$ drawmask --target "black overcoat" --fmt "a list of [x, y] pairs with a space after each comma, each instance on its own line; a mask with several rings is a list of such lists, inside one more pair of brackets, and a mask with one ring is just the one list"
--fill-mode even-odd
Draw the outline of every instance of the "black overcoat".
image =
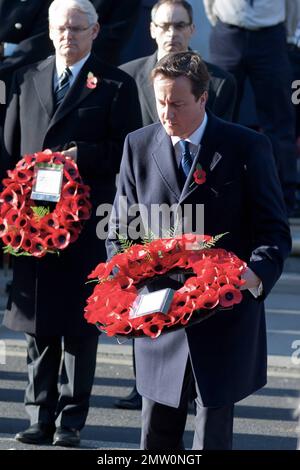
[[4, 58], [0, 63], [0, 79], [6, 81], [6, 85], [10, 87], [12, 74], [16, 69], [26, 65], [34, 63], [47, 57], [53, 52], [53, 44], [49, 37], [48, 14], [48, 9], [53, 0], [28, 0], [24, 1], [16, 0], [0, 0], [0, 42], [15, 43], [17, 47], [12, 55]]
[[[89, 273], [106, 255], [104, 241], [96, 236], [96, 226], [100, 219], [96, 215], [96, 208], [103, 203], [112, 203], [115, 192], [115, 180], [119, 167], [124, 139], [127, 133], [139, 127], [141, 123], [137, 91], [133, 79], [123, 72], [98, 60], [92, 54], [84, 65], [57, 112], [53, 114], [53, 76], [55, 65], [54, 56], [25, 70], [18, 71], [15, 77], [12, 96], [8, 108], [5, 126], [5, 168], [13, 168], [21, 155], [46, 149], [61, 150], [76, 144], [78, 148], [78, 167], [85, 184], [91, 186], [92, 218], [86, 223], [78, 240], [72, 244], [58, 256], [49, 254], [40, 260], [29, 257], [21, 257], [14, 260], [13, 281], [9, 303], [4, 322], [7, 327], [35, 334], [46, 335], [53, 334], [62, 335], [66, 333], [78, 335], [92, 330], [83, 317], [83, 307], [92, 287], [84, 285]], [[98, 80], [97, 86], [94, 90], [87, 87], [87, 76], [91, 71]]]
[[[131, 134], [126, 138], [121, 167], [118, 191], [114, 203], [118, 221], [119, 196], [126, 196], [128, 208], [137, 203], [144, 204], [143, 215], [150, 214], [152, 204], [166, 204], [170, 207], [179, 205], [181, 209], [193, 207], [197, 212], [197, 204], [204, 204], [204, 232], [213, 235], [228, 232], [219, 242], [218, 246], [232, 251], [245, 261], [262, 281], [264, 294], [256, 299], [249, 291], [243, 291], [243, 302], [230, 310], [220, 311], [214, 316], [197, 325], [161, 336], [157, 339], [139, 338], [135, 340], [136, 374], [138, 391], [145, 397], [170, 406], [178, 407], [187, 359], [190, 357], [195, 376], [199, 387], [204, 406], [213, 407], [227, 405], [242, 399], [265, 384], [267, 362], [264, 299], [280, 276], [284, 260], [289, 253], [291, 242], [282, 194], [270, 143], [266, 137], [251, 130], [224, 121], [208, 113], [208, 122], [202, 139], [200, 152], [193, 165], [200, 161], [208, 176], [205, 184], [192, 186], [192, 170], [183, 189], [180, 185], [180, 178], [170, 138], [159, 123], [150, 125]], [[111, 256], [113, 246], [109, 241], [108, 250]], [[156, 234], [156, 228], [151, 226]]]

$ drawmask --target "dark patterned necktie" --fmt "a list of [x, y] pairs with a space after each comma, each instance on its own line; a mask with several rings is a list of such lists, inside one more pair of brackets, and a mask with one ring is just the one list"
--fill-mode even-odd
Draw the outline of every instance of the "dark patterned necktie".
[[55, 106], [56, 108], [60, 105], [64, 98], [67, 92], [70, 87], [70, 78], [72, 74], [71, 70], [67, 67], [63, 72], [59, 78], [58, 84], [56, 88], [54, 93], [55, 97]]
[[187, 177], [189, 173], [192, 166], [193, 160], [193, 159], [190, 152], [189, 146], [189, 142], [184, 140], [180, 140], [179, 143], [181, 150], [182, 156], [181, 160], [180, 165], [185, 176], [186, 177]]

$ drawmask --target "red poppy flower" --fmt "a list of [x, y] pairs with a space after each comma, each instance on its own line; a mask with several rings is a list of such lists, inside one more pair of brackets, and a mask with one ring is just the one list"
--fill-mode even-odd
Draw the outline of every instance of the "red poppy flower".
[[28, 222], [27, 231], [27, 235], [31, 237], [32, 238], [41, 236], [40, 235], [40, 230], [39, 225], [35, 220], [31, 220]]
[[95, 89], [97, 87], [98, 79], [92, 72], [89, 72], [87, 78], [86, 84], [87, 88], [91, 89]]
[[73, 161], [74, 160], [69, 159], [65, 161], [63, 173], [67, 180], [72, 182], [76, 181], [75, 182], [79, 179], [79, 173], [76, 166]]
[[109, 326], [101, 326], [101, 329], [106, 332], [107, 336], [113, 336], [119, 334], [128, 334], [132, 331], [132, 327], [129, 322], [122, 320], [120, 320]]
[[7, 213], [6, 212], [5, 219], [6, 221], [9, 226], [14, 226], [15, 223], [18, 218], [19, 216], [20, 218], [20, 213], [18, 209], [11, 208]]
[[14, 225], [16, 228], [24, 230], [28, 224], [29, 221], [28, 216], [24, 215], [19, 215], [15, 220]]
[[0, 219], [0, 237], [4, 236], [4, 234], [5, 236], [8, 230], [8, 225], [6, 220], [1, 218]]
[[205, 183], [206, 179], [206, 172], [201, 168], [198, 169], [197, 168], [193, 174], [193, 177], [196, 184], [200, 185], [204, 183]]
[[89, 198], [90, 194], [90, 187], [86, 185], [81, 184], [81, 185], [77, 187], [77, 191], [78, 195], [82, 196], [86, 198]]
[[230, 307], [241, 302], [242, 300], [242, 293], [232, 285], [226, 285], [220, 288], [220, 305], [223, 307]]
[[100, 263], [92, 272], [88, 277], [88, 279], [98, 278], [101, 279], [105, 279], [110, 275], [112, 268], [112, 264], [109, 262], [105, 263]]
[[17, 250], [21, 247], [24, 237], [24, 232], [25, 231], [21, 230], [17, 233], [12, 234], [11, 238], [10, 245], [13, 249]]
[[46, 242], [41, 238], [36, 236], [32, 241], [31, 253], [35, 256], [38, 257], [42, 257], [47, 251], [47, 247], [48, 249]]
[[32, 247], [32, 244], [33, 242], [31, 238], [26, 235], [25, 234], [21, 244], [22, 249], [27, 252], [31, 252], [30, 251]]
[[63, 199], [70, 198], [74, 198], [72, 197], [76, 196], [79, 184], [78, 186], [78, 184], [71, 181], [68, 181], [64, 186], [62, 193], [62, 194]]
[[80, 231], [78, 229], [70, 227], [68, 227], [68, 231], [70, 235], [70, 243], [72, 243], [76, 241], [79, 237]]
[[17, 163], [17, 167], [22, 166], [26, 167], [30, 167], [34, 165], [36, 163], [37, 159], [37, 155], [35, 154], [33, 155], [25, 155], [22, 160], [21, 160]]
[[12, 241], [14, 235], [13, 232], [6, 232], [8, 233], [4, 233], [6, 234], [2, 236], [2, 240], [5, 245], [10, 245]]
[[79, 208], [78, 213], [78, 218], [81, 220], [87, 220], [89, 219], [91, 215], [91, 211], [89, 207], [87, 207], [83, 206]]
[[63, 249], [67, 247], [69, 243], [70, 238], [70, 234], [67, 230], [63, 229], [54, 229], [53, 232], [52, 236], [54, 247], [59, 249]]
[[14, 171], [14, 177], [15, 181], [22, 184], [27, 183], [30, 181], [33, 175], [33, 173], [32, 171], [27, 169], [22, 169], [24, 170], [20, 170]]
[[38, 152], [35, 154], [37, 163], [51, 163], [53, 159], [53, 154], [51, 150], [49, 149], [47, 149], [41, 152]]
[[14, 191], [8, 187], [1, 193], [1, 197], [0, 202], [8, 203], [12, 205], [10, 206], [16, 206], [18, 201], [18, 197], [15, 191]]
[[54, 230], [59, 228], [60, 226], [60, 219], [56, 214], [52, 213], [50, 213], [43, 217], [41, 221], [41, 226], [46, 230]]

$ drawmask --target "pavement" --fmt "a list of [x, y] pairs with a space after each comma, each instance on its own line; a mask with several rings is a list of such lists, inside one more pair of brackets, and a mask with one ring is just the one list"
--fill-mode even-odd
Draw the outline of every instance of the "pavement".
[[[285, 270], [266, 302], [268, 345], [268, 385], [236, 405], [234, 432], [234, 449], [245, 450], [296, 450], [297, 434], [296, 430], [297, 424], [294, 412], [299, 401], [300, 387], [300, 258], [294, 257], [287, 262]], [[101, 335], [99, 342], [96, 373], [89, 414], [86, 425], [81, 434], [83, 449], [138, 449], [140, 436], [140, 411], [119, 410], [114, 407], [115, 399], [128, 394], [134, 384], [132, 366], [132, 351], [131, 342], [127, 340], [119, 345], [116, 339]], [[0, 332], [0, 449], [36, 449], [58, 450], [50, 445], [37, 447], [19, 443], [13, 440], [15, 433], [27, 427], [28, 423], [23, 404], [23, 397], [27, 379], [26, 358], [26, 345], [22, 334], [10, 331], [2, 326]], [[11, 275], [11, 271], [0, 272], [0, 317], [6, 303], [5, 286]], [[191, 449], [193, 424], [193, 414], [189, 413], [185, 436], [186, 447]]]

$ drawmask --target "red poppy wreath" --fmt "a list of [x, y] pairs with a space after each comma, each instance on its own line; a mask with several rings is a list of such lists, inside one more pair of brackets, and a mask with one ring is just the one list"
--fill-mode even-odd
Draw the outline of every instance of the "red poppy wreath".
[[[0, 195], [0, 236], [5, 246], [4, 251], [16, 256], [23, 255], [41, 257], [48, 253], [57, 253], [66, 247], [77, 239], [82, 229], [84, 221], [90, 218], [91, 210], [91, 204], [89, 200], [90, 188], [83, 183], [75, 162], [61, 153], [46, 150], [30, 155], [26, 155], [19, 161], [14, 169], [7, 172], [8, 177], [2, 180], [4, 188]], [[59, 200], [55, 203], [47, 203], [32, 199], [32, 193], [36, 180], [36, 168], [40, 165], [58, 169], [61, 173], [61, 184]]]
[[[234, 254], [223, 249], [211, 248], [222, 235], [214, 237], [190, 234], [174, 238], [156, 239], [143, 245], [139, 244], [132, 245], [123, 252], [115, 255], [106, 263], [100, 263], [89, 276], [90, 279], [98, 279], [92, 295], [89, 297], [85, 311], [85, 317], [88, 322], [94, 324], [109, 336], [124, 335], [131, 337], [148, 336], [156, 339], [160, 334], [192, 324], [208, 317], [219, 308], [227, 308], [241, 302], [242, 298], [240, 287], [246, 282], [240, 278], [246, 267], [246, 263], [241, 260]], [[178, 271], [191, 274], [181, 288], [175, 292], [167, 313], [157, 312], [132, 318], [132, 310], [136, 303], [138, 295], [138, 288], [144, 283], [155, 277], [170, 274]], [[117, 274], [111, 275], [117, 268]]]

